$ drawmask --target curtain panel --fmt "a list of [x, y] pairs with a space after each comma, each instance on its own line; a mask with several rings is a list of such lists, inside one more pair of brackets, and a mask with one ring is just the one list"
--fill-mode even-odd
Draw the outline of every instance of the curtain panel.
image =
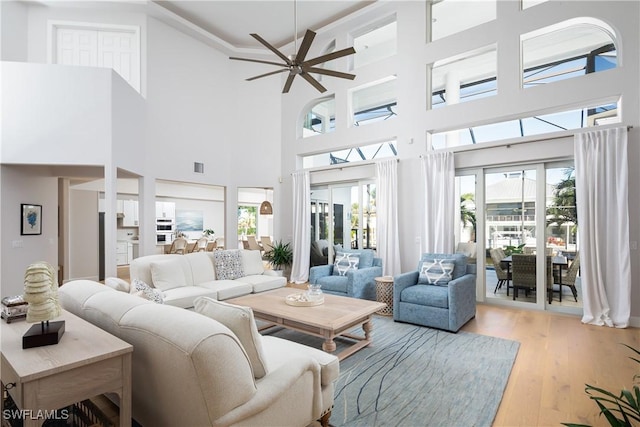
[[421, 244], [421, 253], [453, 253], [455, 240], [455, 202], [456, 198], [455, 181], [454, 156], [452, 152], [427, 153], [422, 159], [421, 171], [423, 186], [423, 226]]
[[581, 274], [583, 297], [583, 323], [622, 328], [629, 326], [630, 314], [631, 280], [629, 236], [627, 134], [626, 128], [616, 128], [576, 134], [574, 142], [576, 177], [576, 200], [579, 223]]
[[397, 161], [394, 157], [393, 159], [383, 160], [376, 163], [376, 208], [377, 234], [376, 238], [377, 254], [382, 260], [383, 270], [383, 275], [392, 276], [401, 272], [399, 248], [398, 217], [397, 195], [398, 191], [397, 165]]
[[303, 283], [308, 281], [310, 264], [310, 250], [311, 240], [310, 231], [311, 227], [310, 210], [311, 201], [310, 196], [310, 177], [308, 171], [297, 171], [292, 174], [293, 180], [293, 263], [290, 281], [296, 283]]

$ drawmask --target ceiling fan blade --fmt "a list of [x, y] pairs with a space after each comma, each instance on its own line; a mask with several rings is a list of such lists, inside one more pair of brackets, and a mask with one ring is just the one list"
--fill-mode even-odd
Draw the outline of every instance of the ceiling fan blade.
[[280, 69], [282, 70], [278, 70], [260, 75], [245, 79], [247, 80], [245, 81], [250, 81], [258, 79], [264, 77], [290, 71], [287, 69]]
[[341, 78], [353, 80], [356, 76], [353, 74], [345, 73], [321, 68], [313, 67], [304, 67], [304, 71], [309, 72], [336, 77]]
[[233, 57], [228, 58], [232, 60], [237, 60], [251, 62], [267, 64], [279, 66], [284, 67], [288, 67], [288, 65], [286, 64], [279, 63], [254, 59], [245, 58]]
[[316, 33], [311, 30], [307, 29], [304, 37], [297, 54], [295, 59], [297, 63], [303, 62], [316, 35]]
[[355, 49], [352, 47], [348, 48], [326, 54], [310, 60], [306, 61], [301, 65], [306, 66], [312, 66], [321, 63], [333, 60], [338, 58], [356, 53]]
[[322, 85], [314, 78], [309, 74], [303, 71], [300, 75], [312, 85], [320, 92], [322, 93], [326, 91], [327, 89]]
[[273, 52], [283, 60], [284, 60], [287, 65], [291, 65], [291, 62], [289, 58], [283, 54], [277, 49], [274, 47], [261, 37], [257, 34], [253, 33], [249, 35], [253, 37], [266, 47]]
[[295, 77], [295, 74], [290, 74], [287, 79], [284, 86], [282, 93], [288, 93], [291, 87], [293, 81]]

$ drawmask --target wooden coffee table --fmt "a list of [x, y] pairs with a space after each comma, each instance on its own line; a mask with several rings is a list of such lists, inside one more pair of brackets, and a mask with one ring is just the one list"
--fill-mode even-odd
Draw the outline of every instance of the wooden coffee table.
[[[338, 336], [346, 337], [356, 342], [338, 354], [338, 359], [342, 360], [371, 343], [372, 315], [386, 306], [386, 304], [378, 302], [353, 298], [324, 294], [324, 304], [308, 307], [291, 306], [285, 303], [285, 296], [306, 291], [288, 287], [226, 300], [228, 303], [250, 307], [256, 318], [271, 323], [267, 328], [277, 326], [324, 338], [322, 349], [327, 352], [333, 353], [336, 349], [334, 338]], [[362, 325], [364, 336], [359, 336], [346, 332], [357, 325]]]

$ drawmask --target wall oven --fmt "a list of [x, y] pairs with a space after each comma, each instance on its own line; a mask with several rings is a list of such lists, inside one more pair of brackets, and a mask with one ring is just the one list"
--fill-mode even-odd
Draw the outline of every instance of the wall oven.
[[172, 243], [173, 239], [173, 232], [157, 232], [156, 237], [157, 235], [157, 239], [156, 243], [161, 245], [162, 244], [168, 244]]
[[172, 218], [156, 218], [156, 234], [157, 238], [156, 243], [159, 244], [168, 244], [172, 243], [175, 230], [175, 220]]
[[171, 218], [157, 218], [156, 221], [156, 230], [158, 233], [169, 232], [171, 233], [175, 231], [175, 220]]

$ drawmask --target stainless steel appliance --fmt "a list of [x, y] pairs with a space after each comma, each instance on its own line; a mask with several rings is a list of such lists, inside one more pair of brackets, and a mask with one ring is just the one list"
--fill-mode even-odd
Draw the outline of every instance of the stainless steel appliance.
[[157, 218], [156, 221], [156, 231], [159, 232], [174, 232], [175, 230], [175, 220], [172, 218]]
[[168, 244], [172, 243], [173, 239], [173, 232], [157, 232], [157, 239], [156, 243], [159, 244]]
[[157, 237], [156, 244], [167, 244], [172, 243], [175, 230], [175, 219], [171, 218], [156, 218], [156, 233]]

